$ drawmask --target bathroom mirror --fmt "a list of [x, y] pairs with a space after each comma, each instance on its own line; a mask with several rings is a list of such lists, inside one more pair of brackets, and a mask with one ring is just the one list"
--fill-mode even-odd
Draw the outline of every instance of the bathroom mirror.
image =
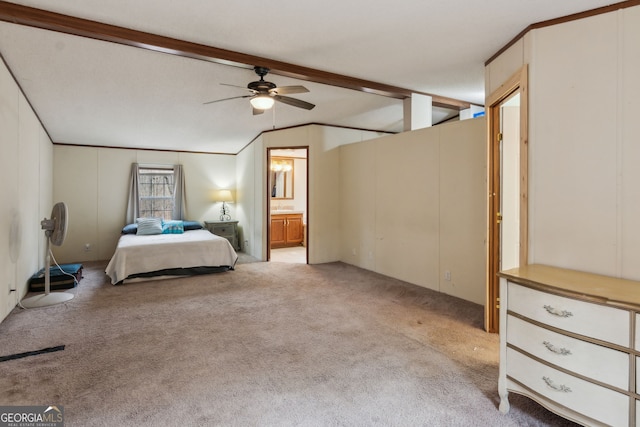
[[271, 199], [293, 199], [294, 197], [293, 179], [294, 171], [294, 158], [278, 157], [272, 157], [271, 160], [270, 171], [271, 169], [270, 177]]

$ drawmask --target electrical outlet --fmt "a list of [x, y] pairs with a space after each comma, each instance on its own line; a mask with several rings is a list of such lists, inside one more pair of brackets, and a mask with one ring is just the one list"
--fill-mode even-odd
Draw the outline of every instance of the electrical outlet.
[[355, 248], [352, 248], [352, 255], [355, 255], [353, 256], [357, 255], [357, 252]]
[[450, 281], [451, 279], [451, 272], [447, 270], [448, 271], [445, 271], [444, 277], [446, 281]]

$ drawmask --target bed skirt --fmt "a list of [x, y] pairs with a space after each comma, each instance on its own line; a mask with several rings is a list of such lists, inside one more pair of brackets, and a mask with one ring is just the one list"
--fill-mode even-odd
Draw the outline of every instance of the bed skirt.
[[128, 276], [125, 280], [115, 283], [115, 285], [120, 285], [129, 280], [136, 279], [150, 279], [165, 276], [191, 276], [225, 272], [230, 270], [234, 270], [234, 267], [230, 266], [199, 266], [201, 267], [181, 268], [172, 268], [149, 272], [139, 273]]

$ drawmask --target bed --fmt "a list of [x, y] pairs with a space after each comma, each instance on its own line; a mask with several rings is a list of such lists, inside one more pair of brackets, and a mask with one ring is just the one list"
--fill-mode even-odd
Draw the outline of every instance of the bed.
[[105, 271], [110, 278], [112, 284], [119, 284], [130, 279], [151, 277], [201, 274], [233, 270], [238, 257], [234, 249], [227, 239], [213, 234], [203, 229], [187, 230], [179, 234], [156, 234], [150, 235], [128, 234], [122, 234], [119, 240], [114, 254], [107, 266]]

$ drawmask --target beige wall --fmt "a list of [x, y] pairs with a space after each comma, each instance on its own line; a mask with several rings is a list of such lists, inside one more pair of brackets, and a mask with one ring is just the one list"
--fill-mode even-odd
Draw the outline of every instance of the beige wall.
[[[213, 201], [212, 192], [216, 189], [236, 187], [235, 156], [197, 153], [189, 153], [55, 145], [54, 150], [54, 200], [67, 202], [69, 210], [69, 229], [65, 243], [53, 251], [59, 262], [77, 262], [110, 259], [115, 249], [121, 228], [125, 225], [125, 220], [131, 164], [135, 162], [143, 164], [165, 165], [182, 164], [184, 168], [188, 219], [200, 221], [219, 219], [220, 204]], [[235, 217], [235, 204], [230, 204], [231, 214]], [[90, 251], [85, 251], [85, 244], [91, 245]]]
[[50, 217], [52, 205], [52, 145], [47, 135], [4, 64], [0, 61], [0, 147], [2, 151], [0, 158], [0, 227], [1, 231], [0, 236], [0, 320], [4, 319], [28, 291], [28, 278], [44, 266], [45, 238], [39, 222], [45, 217]]
[[640, 97], [640, 56], [638, 48], [640, 37], [640, 5], [618, 11], [531, 31], [525, 39], [486, 67], [486, 80], [493, 90], [509, 75], [525, 63], [529, 64], [529, 168], [530, 202], [529, 221], [530, 237], [529, 262], [546, 264], [632, 279], [640, 280], [640, 193], [640, 147], [638, 143], [640, 106], [637, 101]]
[[267, 148], [309, 146], [309, 156], [307, 166], [309, 170], [309, 193], [308, 230], [309, 262], [313, 264], [331, 262], [340, 260], [340, 214], [338, 209], [340, 180], [339, 172], [340, 164], [339, 146], [380, 137], [380, 133], [368, 131], [313, 125], [264, 133], [237, 156], [237, 163], [239, 190], [242, 194], [241, 220], [244, 234], [242, 238], [247, 246], [246, 252], [259, 259], [266, 259], [267, 238], [266, 233], [267, 210], [266, 175], [266, 164]]
[[265, 210], [262, 204], [263, 190], [259, 189], [263, 182], [258, 179], [262, 169], [261, 158], [258, 154], [263, 146], [261, 135], [255, 141], [236, 155], [237, 183], [236, 197], [238, 202], [236, 211], [239, 224], [241, 245], [244, 252], [260, 259], [262, 259], [262, 216]]
[[[337, 212], [340, 219], [341, 233], [339, 237], [341, 261], [484, 305], [486, 205], [486, 120], [482, 118], [457, 122], [380, 138], [374, 141], [340, 147], [340, 197]], [[450, 271], [451, 280], [445, 280], [445, 271]]]

